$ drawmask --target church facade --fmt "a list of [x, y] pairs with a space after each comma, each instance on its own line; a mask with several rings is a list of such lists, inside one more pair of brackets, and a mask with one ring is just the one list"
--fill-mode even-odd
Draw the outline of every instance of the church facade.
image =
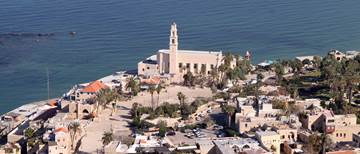
[[[154, 76], [169, 76], [171, 82], [181, 82], [183, 75], [190, 71], [193, 75], [205, 74], [203, 75], [210, 74], [211, 70], [218, 67], [223, 61], [223, 55], [221, 51], [202, 51], [186, 50], [182, 50], [178, 49], [179, 42], [178, 41], [177, 25], [174, 22], [171, 26], [169, 40], [169, 49], [164, 49], [158, 50], [157, 54], [150, 57], [138, 63], [138, 75], [147, 77]], [[235, 66], [236, 62], [235, 61], [230, 65]]]

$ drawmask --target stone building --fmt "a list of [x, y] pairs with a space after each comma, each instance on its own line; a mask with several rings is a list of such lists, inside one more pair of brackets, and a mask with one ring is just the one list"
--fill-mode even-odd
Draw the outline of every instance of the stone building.
[[[169, 75], [171, 82], [181, 82], [183, 75], [189, 71], [195, 75], [200, 74], [210, 74], [211, 70], [218, 67], [223, 61], [223, 55], [221, 51], [204, 51], [186, 50], [182, 50], [178, 49], [179, 42], [178, 41], [177, 24], [173, 23], [170, 30], [169, 45], [169, 49], [162, 49], [158, 51], [156, 55], [151, 56], [145, 60], [138, 63], [138, 75], [147, 77], [157, 75]], [[236, 62], [234, 59], [231, 63], [232, 68], [236, 65]], [[250, 54], [248, 52], [248, 58], [250, 58]]]
[[280, 143], [281, 145], [280, 135], [277, 133], [273, 131], [257, 131], [255, 135], [255, 136], [257, 139], [261, 144], [263, 146], [268, 150], [271, 151], [273, 151], [274, 154], [280, 154]]

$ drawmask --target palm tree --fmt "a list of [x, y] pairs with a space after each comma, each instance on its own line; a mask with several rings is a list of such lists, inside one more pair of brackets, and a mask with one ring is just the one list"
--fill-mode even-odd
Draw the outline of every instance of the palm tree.
[[113, 133], [111, 132], [104, 132], [102, 139], [102, 142], [104, 146], [108, 145], [112, 140], [113, 142]]
[[185, 103], [186, 96], [181, 92], [177, 92], [179, 93], [177, 94], [180, 104], [181, 105]]
[[193, 74], [189, 71], [184, 75], [183, 74], [184, 84], [186, 86], [190, 86], [188, 87], [193, 86], [194, 86], [194, 80], [195, 82], [194, 78], [195, 79]]
[[74, 145], [74, 141], [75, 141], [77, 135], [81, 133], [81, 127], [79, 122], [75, 121], [71, 122], [68, 126], [68, 129], [70, 133], [71, 141], [71, 149], [73, 150]]
[[345, 67], [344, 72], [344, 79], [346, 83], [347, 93], [348, 98], [350, 104], [352, 101], [352, 92], [354, 85], [358, 84], [360, 82], [359, 71], [357, 71], [360, 66], [359, 62], [358, 62], [355, 60], [348, 60]]
[[323, 154], [327, 153], [325, 152], [328, 151], [332, 149], [333, 148], [332, 144], [333, 146], [333, 142], [330, 137], [330, 136], [325, 133], [322, 133], [319, 138], [321, 145], [320, 143], [321, 147], [321, 153]]
[[276, 78], [278, 82], [279, 84], [282, 80], [284, 73], [284, 68], [282, 64], [278, 63], [277, 64], [276, 62], [275, 67]]
[[228, 105], [224, 104], [223, 106], [222, 104], [222, 111], [225, 113], [227, 113], [228, 119], [228, 126], [230, 129], [231, 125], [231, 118], [233, 114], [234, 114], [236, 110], [235, 107]]
[[108, 88], [104, 89], [102, 89], [97, 93], [96, 94], [96, 98], [97, 102], [96, 107], [97, 115], [98, 113], [100, 105], [101, 106], [104, 108], [112, 101], [114, 100], [115, 96], [113, 92]]
[[131, 91], [131, 94], [134, 96], [136, 96], [140, 89], [139, 90], [139, 85], [137, 81], [136, 81], [134, 77], [133, 77], [129, 78], [129, 79], [126, 85], [126, 89]]
[[30, 126], [29, 128], [25, 129], [24, 136], [25, 134], [26, 139], [29, 139], [33, 137], [35, 132], [34, 129], [33, 130]]
[[154, 102], [153, 95], [156, 90], [155, 86], [151, 85], [150, 85], [148, 89], [148, 90], [151, 95], [151, 106], [154, 111]]
[[231, 63], [233, 60], [233, 55], [229, 52], [228, 52], [224, 54], [226, 55], [223, 57], [223, 59], [225, 68], [227, 69], [231, 68]]
[[157, 103], [156, 107], [160, 106], [159, 105], [160, 99], [160, 94], [163, 88], [160, 84], [156, 87], [156, 91], [158, 95], [157, 99]]

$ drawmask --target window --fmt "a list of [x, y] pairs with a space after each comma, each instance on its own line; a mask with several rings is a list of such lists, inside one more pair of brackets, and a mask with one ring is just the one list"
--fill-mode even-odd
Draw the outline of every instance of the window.
[[330, 119], [332, 120], [328, 120], [328, 123], [330, 123], [334, 122], [334, 119]]
[[344, 133], [343, 137], [345, 138], [346, 137], [346, 133]]
[[172, 44], [176, 43], [175, 42], [175, 39], [172, 39]]
[[247, 127], [248, 126], [246, 122], [245, 127]]
[[179, 63], [178, 67], [181, 68], [183, 67], [183, 64], [181, 63]]
[[194, 64], [194, 69], [197, 69], [198, 68], [198, 64]]
[[201, 73], [204, 74], [206, 73], [206, 64], [201, 64]]
[[283, 135], [282, 134], [281, 139], [284, 139], [286, 137]]
[[142, 70], [145, 71], [144, 67]]
[[148, 71], [150, 68], [151, 67], [147, 67]]
[[189, 70], [190, 66], [190, 63], [187, 63], [186, 65], [186, 69], [187, 67]]
[[214, 69], [214, 65], [212, 63], [210, 66], [211, 69]]

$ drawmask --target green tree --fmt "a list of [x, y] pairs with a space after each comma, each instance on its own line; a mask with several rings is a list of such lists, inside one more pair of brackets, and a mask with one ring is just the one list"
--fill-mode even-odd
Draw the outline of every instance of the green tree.
[[333, 150], [334, 146], [333, 146], [334, 144], [329, 135], [328, 135], [324, 133], [322, 133], [319, 137], [319, 139], [321, 143], [321, 148], [322, 154], [324, 154], [329, 151]]
[[81, 127], [79, 122], [75, 121], [71, 122], [68, 126], [68, 129], [70, 133], [71, 143], [71, 148], [73, 151], [74, 145], [74, 143], [77, 136], [78, 135], [81, 133]]
[[155, 109], [155, 107], [153, 95], [156, 90], [155, 86], [151, 85], [150, 85], [148, 89], [149, 92], [151, 96], [151, 106], [154, 111]]
[[184, 75], [183, 74], [184, 84], [186, 86], [190, 86], [188, 87], [194, 86], [195, 78], [193, 74], [189, 71]]
[[184, 104], [185, 102], [186, 97], [182, 92], [178, 92], [177, 95], [178, 99], [180, 103], [180, 105]]
[[140, 86], [139, 84], [134, 77], [132, 77], [128, 79], [126, 86], [125, 86], [127, 90], [131, 90], [130, 91], [133, 96], [136, 96], [140, 90]]
[[345, 65], [344, 70], [343, 76], [344, 78], [347, 90], [347, 96], [350, 104], [352, 101], [352, 93], [354, 86], [358, 84], [360, 81], [360, 63], [355, 60], [348, 60]]
[[139, 110], [138, 112], [139, 104], [136, 102], [132, 104], [132, 107], [130, 111], [132, 117], [136, 117], [139, 116]]
[[236, 111], [235, 107], [225, 104], [223, 106], [222, 104], [222, 108], [221, 106], [223, 112], [227, 114], [228, 118], [227, 124], [228, 122], [228, 126], [230, 129], [232, 120], [231, 118], [235, 112]]
[[228, 69], [231, 67], [231, 62], [232, 62], [234, 58], [232, 54], [229, 52], [225, 53], [225, 56], [223, 58], [225, 68]]
[[284, 69], [283, 65], [282, 65], [279, 63], [275, 63], [274, 65], [274, 69], [276, 70], [274, 70], [276, 74], [276, 78], [278, 83], [280, 83], [282, 81], [284, 73]]
[[156, 87], [156, 91], [158, 95], [157, 99], [157, 103], [156, 107], [160, 106], [159, 105], [160, 99], [160, 94], [163, 88], [160, 84]]
[[165, 121], [159, 121], [157, 125], [157, 126], [159, 129], [159, 136], [164, 137], [165, 137], [167, 129], [167, 125]]
[[182, 119], [188, 119], [191, 114], [193, 113], [193, 109], [194, 109], [193, 107], [185, 103], [184, 102], [181, 106], [180, 104], [180, 111]]
[[29, 139], [33, 137], [35, 132], [35, 130], [30, 127], [29, 126], [26, 130], [25, 128], [24, 136], [25, 134], [26, 139]]
[[313, 61], [312, 62], [315, 68], [318, 69], [319, 69], [319, 68], [321, 64], [321, 57], [319, 56], [314, 56]]
[[115, 97], [113, 92], [108, 88], [104, 88], [106, 89], [101, 89], [100, 91], [96, 93], [96, 99], [97, 103], [96, 106], [97, 114], [99, 113], [98, 110], [99, 112], [99, 107], [102, 106], [104, 108], [111, 102], [113, 101]]
[[104, 146], [108, 145], [109, 143], [113, 141], [113, 133], [111, 132], [104, 132], [103, 136], [102, 137], [102, 142]]
[[139, 128], [141, 124], [141, 121], [140, 116], [137, 116], [133, 117], [131, 124], [133, 127]]

